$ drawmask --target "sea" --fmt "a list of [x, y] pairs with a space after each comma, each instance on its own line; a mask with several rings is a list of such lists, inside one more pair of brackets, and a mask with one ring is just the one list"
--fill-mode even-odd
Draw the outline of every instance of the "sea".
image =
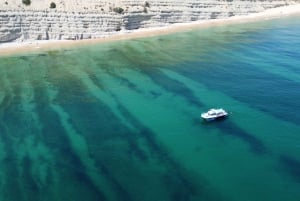
[[[188, 30], [172, 34], [78, 46], [70, 48], [21, 53], [0, 57], [0, 201], [300, 201], [300, 16], [289, 16], [284, 18]], [[200, 114], [212, 108], [224, 108], [229, 114], [228, 118], [218, 121], [206, 122], [201, 119]]]

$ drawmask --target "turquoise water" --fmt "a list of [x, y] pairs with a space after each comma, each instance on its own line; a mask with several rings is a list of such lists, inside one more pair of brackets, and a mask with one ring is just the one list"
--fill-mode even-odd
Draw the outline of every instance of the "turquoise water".
[[[300, 65], [300, 17], [282, 19], [239, 25], [223, 26], [148, 38], [84, 46], [73, 49], [57, 50], [4, 57], [0, 59], [0, 201], [26, 200], [36, 201], [124, 201], [190, 201], [300, 201]], [[222, 107], [230, 112], [230, 117], [222, 121], [207, 123], [200, 120], [200, 113], [212, 107]]]

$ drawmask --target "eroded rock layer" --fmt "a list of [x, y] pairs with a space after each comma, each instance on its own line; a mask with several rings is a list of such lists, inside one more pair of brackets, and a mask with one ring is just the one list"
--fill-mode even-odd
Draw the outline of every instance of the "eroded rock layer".
[[130, 30], [142, 28], [159, 27], [175, 23], [182, 23], [201, 20], [227, 18], [233, 16], [238, 16], [261, 12], [267, 9], [293, 4], [300, 3], [300, 0], [291, 1], [289, 0], [274, 0], [270, 1], [260, 0], [253, 1], [249, 0], [181, 0], [151, 0], [147, 1], [141, 0], [117, 0], [113, 1], [105, 0], [85, 0], [87, 1], [69, 0], [52, 1], [44, 0], [32, 0], [28, 6], [20, 0], [0, 0], [0, 42], [5, 42], [25, 40], [32, 40], [71, 39], [75, 40], [80, 39], [97, 38], [116, 33], [122, 30]]

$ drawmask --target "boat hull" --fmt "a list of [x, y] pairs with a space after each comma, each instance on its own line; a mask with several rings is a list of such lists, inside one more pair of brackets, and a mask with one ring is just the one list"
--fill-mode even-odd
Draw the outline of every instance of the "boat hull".
[[222, 116], [216, 117], [202, 117], [203, 120], [208, 121], [221, 120], [226, 118], [228, 116], [226, 115]]

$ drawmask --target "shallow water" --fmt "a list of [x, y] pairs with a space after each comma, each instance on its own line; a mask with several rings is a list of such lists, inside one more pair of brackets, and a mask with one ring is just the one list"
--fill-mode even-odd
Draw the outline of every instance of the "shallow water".
[[[300, 17], [292, 17], [241, 25], [222, 26], [161, 36], [80, 47], [76, 49], [61, 50], [22, 55], [15, 55], [0, 58], [0, 200], [6, 201], [23, 200], [62, 200], [83, 201], [106, 200], [151, 201], [155, 200], [256, 201], [298, 201], [300, 197], [300, 103], [300, 39]], [[201, 112], [213, 107], [224, 107], [231, 115], [223, 121], [205, 123], [199, 119]]]

